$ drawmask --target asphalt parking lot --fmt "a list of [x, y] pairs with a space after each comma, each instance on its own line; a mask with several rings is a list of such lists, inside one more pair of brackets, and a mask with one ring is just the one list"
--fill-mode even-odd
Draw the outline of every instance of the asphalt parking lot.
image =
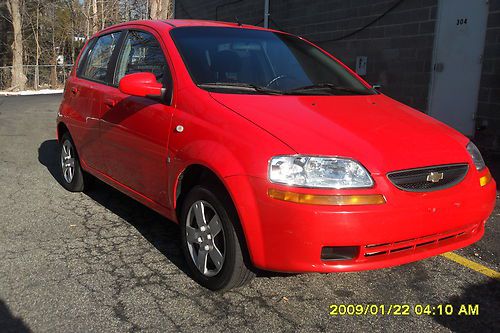
[[[245, 331], [249, 332], [280, 331], [430, 331], [487, 332], [500, 330], [500, 282], [441, 256], [390, 269], [356, 273], [295, 275], [262, 273], [247, 286], [224, 294], [213, 293], [199, 286], [189, 278], [179, 247], [178, 230], [176, 225], [99, 181], [88, 193], [69, 193], [59, 185], [57, 171], [57, 143], [55, 139], [55, 119], [61, 95], [0, 97], [0, 332], [90, 332]], [[400, 316], [388, 315], [329, 315], [331, 304], [422, 305], [452, 304], [456, 313], [450, 316], [437, 314]], [[484, 238], [478, 244], [455, 253], [495, 271], [500, 271], [500, 200], [497, 195], [497, 207], [489, 220]], [[479, 304], [479, 315], [456, 314], [461, 304]], [[494, 174], [500, 181], [500, 156], [490, 155]]]

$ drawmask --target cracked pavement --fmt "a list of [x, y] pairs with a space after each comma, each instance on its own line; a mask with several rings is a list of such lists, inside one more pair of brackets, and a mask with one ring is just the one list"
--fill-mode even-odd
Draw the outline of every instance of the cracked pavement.
[[[69, 193], [59, 185], [57, 146], [55, 138], [55, 119], [61, 95], [0, 97], [0, 332], [100, 332], [237, 331], [241, 332], [280, 331], [312, 332], [317, 331], [398, 331], [411, 330], [444, 332], [497, 331], [500, 327], [500, 283], [440, 256], [395, 268], [355, 273], [325, 274], [290, 274], [262, 273], [247, 286], [224, 294], [211, 292], [194, 283], [188, 275], [179, 246], [178, 227], [171, 222], [101, 182], [85, 193]], [[480, 304], [479, 316], [342, 316], [329, 316], [329, 304], [454, 304]], [[487, 225], [486, 234], [480, 242], [457, 253], [495, 270], [499, 270], [500, 210], [497, 206]]]

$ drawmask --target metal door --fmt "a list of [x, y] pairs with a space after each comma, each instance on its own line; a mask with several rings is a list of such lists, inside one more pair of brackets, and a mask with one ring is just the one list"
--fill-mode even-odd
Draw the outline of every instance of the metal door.
[[474, 118], [477, 106], [486, 29], [488, 12], [488, 0], [440, 0], [438, 4], [438, 19], [436, 25], [436, 31], [433, 62], [433, 72], [430, 90], [429, 103], [429, 114], [453, 127], [468, 136], [474, 136]]

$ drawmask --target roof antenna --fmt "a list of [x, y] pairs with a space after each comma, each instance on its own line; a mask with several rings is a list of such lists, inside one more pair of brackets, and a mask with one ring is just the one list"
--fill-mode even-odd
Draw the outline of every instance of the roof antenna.
[[238, 17], [234, 16], [236, 17], [234, 18], [236, 22], [238, 25], [238, 26], [242, 26], [242, 24], [239, 20]]

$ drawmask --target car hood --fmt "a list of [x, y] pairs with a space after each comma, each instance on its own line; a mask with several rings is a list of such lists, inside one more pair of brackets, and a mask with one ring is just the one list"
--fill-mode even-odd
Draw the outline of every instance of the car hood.
[[471, 159], [465, 149], [468, 139], [455, 130], [432, 118], [384, 95], [352, 96], [301, 96], [243, 95], [211, 93], [212, 98], [270, 133], [289, 146], [299, 154], [344, 156], [358, 160], [374, 174], [384, 174], [390, 171], [442, 164], [467, 162]]

